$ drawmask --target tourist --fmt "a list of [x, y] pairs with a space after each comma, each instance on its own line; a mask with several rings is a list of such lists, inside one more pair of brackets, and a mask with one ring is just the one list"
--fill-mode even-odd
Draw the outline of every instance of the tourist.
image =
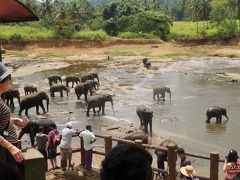
[[100, 170], [100, 176], [101, 180], [151, 180], [153, 175], [151, 166], [152, 162], [152, 157], [150, 153], [139, 147], [133, 144], [124, 144], [122, 145], [116, 146], [112, 149], [111, 149], [102, 162], [102, 166]]
[[[18, 167], [19, 165], [23, 160], [24, 159], [21, 150], [16, 147], [17, 145], [17, 140], [18, 142], [16, 130], [13, 125], [13, 124], [21, 128], [24, 128], [27, 124], [28, 123], [26, 119], [14, 118], [10, 118], [10, 110], [9, 108], [1, 98], [0, 99], [0, 179], [14, 179], [18, 180], [21, 176], [21, 173]], [[0, 93], [3, 93], [9, 90], [11, 81], [11, 71], [5, 67], [1, 62], [0, 64]]]
[[38, 151], [42, 154], [46, 162], [46, 170], [47, 168], [47, 157], [46, 144], [48, 140], [48, 136], [45, 134], [44, 133], [44, 128], [45, 127], [41, 126], [39, 128], [39, 133], [36, 134], [36, 143]]
[[231, 150], [230, 150], [228, 154], [225, 158], [225, 162], [223, 168], [224, 173], [226, 173], [227, 174], [225, 178], [225, 180], [233, 180], [235, 175], [239, 173], [240, 173], [240, 162], [238, 160], [239, 157], [237, 151], [233, 149]]
[[177, 154], [180, 159], [180, 168], [186, 166], [187, 165], [191, 165], [191, 162], [186, 154], [184, 149], [182, 148], [178, 148], [176, 152], [177, 152]]
[[180, 170], [180, 180], [199, 180], [199, 179], [195, 177], [196, 173], [193, 167], [194, 166], [188, 165], [181, 167]]
[[89, 171], [90, 171], [92, 167], [92, 143], [96, 141], [95, 135], [91, 132], [92, 130], [91, 131], [91, 127], [92, 126], [88, 125], [86, 126], [86, 130], [82, 131], [79, 136], [83, 138], [84, 145], [85, 157], [85, 163], [84, 161], [85, 169]]
[[68, 162], [68, 168], [73, 167], [73, 164], [71, 164], [72, 154], [72, 150], [71, 146], [72, 138], [73, 136], [77, 136], [79, 134], [78, 130], [72, 130], [72, 126], [71, 122], [68, 122], [66, 125], [66, 129], [65, 127], [62, 131], [62, 139], [60, 145], [61, 164], [61, 168], [62, 170], [66, 170], [67, 164], [67, 160]]
[[48, 140], [46, 145], [46, 149], [48, 154], [48, 159], [49, 159], [52, 166], [52, 168], [50, 170], [58, 169], [59, 167], [57, 165], [56, 157], [57, 149], [57, 145], [55, 143], [56, 139], [55, 141], [57, 135], [59, 134], [57, 128], [55, 124], [51, 124], [50, 127], [51, 131], [48, 134]]

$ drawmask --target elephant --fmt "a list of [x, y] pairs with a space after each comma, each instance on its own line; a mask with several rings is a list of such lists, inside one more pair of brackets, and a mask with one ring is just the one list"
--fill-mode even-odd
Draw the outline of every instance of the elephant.
[[65, 79], [67, 88], [68, 86], [69, 88], [68, 84], [69, 86], [69, 82], [72, 82], [72, 89], [74, 87], [74, 83], [78, 84], [79, 82], [80, 84], [80, 78], [76, 76], [72, 75], [69, 75], [71, 76], [67, 76]]
[[62, 81], [61, 76], [56, 75], [52, 75], [48, 77], [49, 84], [51, 87], [52, 83], [53, 82], [57, 84], [58, 81], [60, 81], [62, 85]]
[[60, 96], [63, 97], [63, 90], [65, 90], [68, 97], [68, 93], [71, 91], [64, 85], [60, 84], [54, 84], [50, 87], [50, 91], [51, 97], [55, 97], [55, 93], [54, 95], [55, 92], [60, 92]]
[[85, 82], [87, 80], [94, 80], [96, 78], [98, 82], [99, 85], [99, 77], [97, 73], [90, 73], [88, 74], [82, 75], [81, 80], [81, 82]]
[[56, 126], [55, 122], [52, 120], [40, 120], [36, 121], [30, 121], [28, 124], [28, 125], [21, 129], [20, 134], [19, 132], [18, 140], [20, 140], [24, 134], [30, 134], [31, 146], [34, 146], [34, 139], [36, 135], [39, 131], [39, 127], [42, 126], [44, 127], [44, 134], [48, 134], [51, 130], [50, 129], [50, 125], [54, 125]]
[[98, 114], [102, 109], [102, 115], [105, 115], [105, 111], [104, 113], [105, 107], [105, 103], [107, 102], [111, 102], [113, 112], [114, 112], [112, 95], [93, 95], [95, 96], [88, 97], [87, 102], [87, 111], [86, 115], [89, 116], [91, 115], [89, 115], [89, 111], [92, 107], [93, 109], [94, 114], [96, 113], [95, 108], [95, 107], [99, 107]]
[[[18, 89], [9, 89], [9, 90], [1, 94], [1, 98], [2, 98], [4, 102], [6, 100], [7, 102], [5, 103], [9, 106], [10, 106], [11, 109], [14, 109], [14, 103], [13, 99], [16, 98], [18, 99], [19, 106], [20, 104], [20, 94]], [[10, 105], [9, 103], [10, 100]]]
[[149, 110], [151, 109], [149, 108], [144, 105], [138, 105], [136, 109], [136, 112], [140, 120], [140, 124], [142, 128], [143, 125], [144, 127], [145, 132], [148, 132], [148, 129], [147, 128], [149, 123], [150, 129], [150, 134], [152, 137], [152, 125], [153, 111]]
[[[165, 169], [164, 165], [164, 161], [167, 161], [167, 151], [157, 150], [156, 148], [155, 153], [157, 156], [157, 161], [158, 169], [163, 169], [163, 170]], [[166, 139], [164, 140], [160, 143], [158, 147], [163, 148], [167, 148], [168, 145], [174, 145], [175, 149], [178, 149], [178, 145], [171, 139]]]
[[96, 90], [100, 89], [99, 88], [99, 83], [97, 81], [93, 80], [86, 80], [85, 83], [91, 84], [92, 88], [94, 88]]
[[144, 58], [143, 60], [143, 64], [145, 68], [150, 69], [151, 68], [151, 64], [148, 60], [148, 58]]
[[49, 98], [46, 92], [42, 91], [41, 92], [30, 94], [24, 97], [26, 98], [22, 99], [20, 103], [19, 115], [20, 117], [22, 112], [25, 108], [25, 115], [28, 115], [28, 109], [32, 107], [36, 106], [36, 113], [39, 114], [40, 114], [39, 111], [39, 105], [42, 109], [44, 114], [46, 113], [43, 103], [43, 100], [46, 100], [47, 108], [47, 113], [49, 109]]
[[87, 100], [87, 95], [89, 90], [91, 97], [93, 93], [92, 92], [92, 85], [88, 83], [81, 83], [79, 84], [75, 87], [75, 92], [78, 100], [79, 98], [80, 100], [81, 95], [84, 94], [85, 100], [86, 102]]
[[[147, 135], [142, 132], [144, 131], [138, 131], [140, 132], [135, 132], [131, 134], [124, 137], [123, 139], [134, 141], [138, 139], [142, 140], [143, 142], [143, 144], [148, 144], [148, 136]], [[122, 142], [119, 142], [118, 145], [123, 144]]]
[[32, 93], [37, 92], [38, 92], [37, 89], [38, 88], [32, 85], [25, 85], [24, 88], [25, 96]]
[[216, 117], [216, 123], [221, 123], [222, 117], [222, 115], [226, 117], [228, 119], [229, 119], [227, 115], [227, 112], [225, 108], [218, 107], [216, 106], [212, 106], [214, 107], [210, 107], [207, 111], [206, 115], [207, 119], [206, 122], [209, 123], [210, 123], [210, 119], [213, 117]]
[[170, 88], [166, 87], [157, 87], [153, 89], [153, 100], [157, 100], [155, 98], [156, 94], [158, 98], [158, 102], [160, 99], [159, 94], [161, 94], [161, 96], [163, 99], [164, 102], [165, 100], [165, 93], [168, 92], [170, 96], [170, 102], [171, 100], [171, 92]]

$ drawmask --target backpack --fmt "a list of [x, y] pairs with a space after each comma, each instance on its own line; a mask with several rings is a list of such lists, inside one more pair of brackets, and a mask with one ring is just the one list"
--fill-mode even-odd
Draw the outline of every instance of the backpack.
[[52, 145], [55, 147], [59, 145], [60, 145], [62, 137], [62, 134], [61, 136], [59, 132], [56, 128], [56, 130], [54, 130], [52, 137]]

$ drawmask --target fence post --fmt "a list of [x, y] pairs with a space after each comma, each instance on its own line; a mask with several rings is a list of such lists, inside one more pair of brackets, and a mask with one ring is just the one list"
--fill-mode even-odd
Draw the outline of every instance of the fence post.
[[104, 137], [105, 143], [105, 157], [106, 155], [112, 148], [112, 137], [113, 136], [109, 135]]
[[211, 152], [210, 155], [210, 179], [213, 180], [218, 180], [219, 164], [219, 153], [215, 152]]
[[135, 142], [136, 146], [143, 148], [142, 147], [143, 141], [140, 139], [136, 139]]
[[80, 146], [81, 160], [81, 165], [84, 166], [85, 166], [85, 155], [84, 146], [83, 137], [80, 137]]
[[175, 151], [176, 148], [174, 144], [170, 143], [172, 144], [168, 144], [167, 147], [168, 151], [167, 149], [167, 159], [169, 172], [168, 177], [167, 179], [170, 180], [175, 180], [176, 178], [176, 165], [177, 155]]

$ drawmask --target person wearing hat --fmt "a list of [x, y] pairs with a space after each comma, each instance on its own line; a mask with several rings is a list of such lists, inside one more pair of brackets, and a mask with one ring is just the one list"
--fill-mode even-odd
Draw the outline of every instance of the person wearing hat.
[[199, 180], [199, 179], [194, 177], [196, 173], [193, 167], [194, 166], [188, 165], [185, 166], [180, 168], [180, 174], [181, 172], [180, 179], [183, 180]]
[[86, 130], [82, 131], [79, 136], [83, 138], [84, 147], [85, 153], [85, 160], [84, 165], [86, 170], [90, 171], [92, 167], [92, 143], [96, 141], [95, 135], [91, 132], [92, 130], [91, 131], [91, 127], [92, 126], [88, 125], [86, 126]]
[[[18, 142], [16, 130], [13, 125], [13, 124], [21, 128], [23, 128], [27, 125], [28, 121], [18, 118], [14, 117], [10, 117], [10, 110], [9, 108], [1, 98], [0, 99], [0, 168], [1, 170], [6, 167], [6, 165], [13, 167], [18, 171], [18, 163], [20, 163], [24, 160], [21, 150], [16, 147], [17, 145], [17, 140]], [[0, 93], [3, 93], [9, 90], [11, 82], [11, 71], [7, 68], [1, 63], [0, 64]], [[6, 178], [2, 172], [0, 175], [0, 179], [2, 179]], [[10, 172], [13, 172], [10, 174], [14, 174], [14, 170]]]
[[79, 131], [76, 129], [77, 130], [72, 130], [72, 126], [71, 122], [69, 122], [65, 125], [67, 126], [62, 130], [62, 139], [60, 145], [61, 164], [61, 168], [62, 170], [66, 170], [67, 164], [67, 160], [68, 162], [68, 166], [69, 168], [73, 166], [71, 163], [72, 155], [72, 149], [71, 147], [72, 137], [77, 136], [79, 135]]
[[239, 157], [237, 151], [233, 149], [231, 149], [228, 153], [228, 154], [225, 158], [225, 162], [223, 168], [224, 173], [226, 173], [227, 174], [225, 178], [225, 180], [233, 180], [236, 175], [236, 174], [240, 173], [240, 162], [238, 160]]

